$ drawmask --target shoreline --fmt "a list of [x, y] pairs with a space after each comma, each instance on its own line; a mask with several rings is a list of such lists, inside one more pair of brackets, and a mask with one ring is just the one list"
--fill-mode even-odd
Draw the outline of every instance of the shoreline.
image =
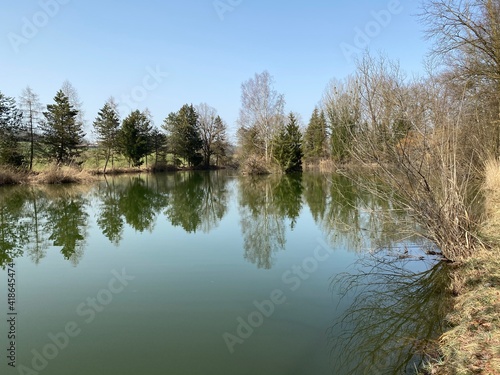
[[152, 167], [146, 168], [122, 168], [108, 169], [105, 173], [101, 170], [89, 169], [83, 169], [72, 166], [52, 166], [42, 171], [37, 171], [17, 170], [13, 168], [0, 168], [0, 186], [33, 185], [75, 184], [88, 184], [96, 181], [98, 177], [105, 176], [114, 176], [147, 173], [181, 172], [184, 171], [201, 171], [222, 170], [226, 167], [216, 167], [212, 166], [208, 168], [204, 167], [202, 168], [180, 167], [167, 166], [159, 168]]

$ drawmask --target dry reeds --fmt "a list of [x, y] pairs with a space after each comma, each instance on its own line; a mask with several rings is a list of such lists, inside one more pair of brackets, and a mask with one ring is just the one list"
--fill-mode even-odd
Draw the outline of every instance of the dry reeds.
[[270, 174], [270, 171], [263, 157], [260, 157], [252, 155], [243, 161], [241, 166], [241, 170], [242, 174], [247, 175], [261, 175]]
[[86, 170], [80, 169], [74, 166], [63, 166], [52, 164], [48, 169], [42, 172], [31, 177], [31, 182], [38, 184], [55, 184], [78, 183], [89, 183], [94, 181], [95, 177]]
[[3, 167], [1, 168], [0, 169], [0, 186], [5, 185], [15, 185], [25, 183], [27, 178], [27, 173], [11, 168], [7, 167]]
[[483, 187], [483, 191], [485, 198], [485, 211], [487, 219], [486, 220], [482, 227], [482, 234], [493, 242], [500, 243], [500, 160], [490, 159], [485, 164], [485, 173]]
[[479, 250], [470, 258], [458, 265], [454, 270], [451, 285], [451, 291], [455, 297], [452, 311], [446, 317], [451, 328], [441, 337], [439, 350], [441, 357], [430, 362], [427, 367], [428, 373], [444, 375], [453, 374], [483, 374], [496, 375], [500, 374], [500, 247], [498, 232], [500, 225], [500, 163], [495, 160], [490, 160], [485, 165], [485, 180], [483, 189], [486, 203], [487, 218], [480, 231], [490, 237], [490, 248], [484, 248]]

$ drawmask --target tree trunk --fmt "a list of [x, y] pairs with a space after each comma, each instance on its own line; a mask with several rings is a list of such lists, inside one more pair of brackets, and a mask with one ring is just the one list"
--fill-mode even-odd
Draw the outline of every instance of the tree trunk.
[[33, 162], [34, 152], [34, 141], [33, 122], [33, 115], [31, 109], [30, 107], [30, 110], [30, 153], [30, 163], [29, 168], [31, 172], [32, 168]]
[[105, 175], [107, 167], [107, 166], [110, 156], [111, 151], [108, 148], [106, 155], [105, 165], [104, 168], [103, 172]]

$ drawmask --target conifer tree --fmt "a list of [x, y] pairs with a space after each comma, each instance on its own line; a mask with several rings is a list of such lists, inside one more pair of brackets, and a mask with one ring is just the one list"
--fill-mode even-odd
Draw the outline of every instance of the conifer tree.
[[48, 149], [48, 154], [49, 158], [53, 159], [58, 163], [68, 163], [73, 161], [81, 152], [80, 146], [84, 139], [83, 124], [76, 121], [78, 111], [73, 108], [69, 101], [69, 98], [60, 89], [54, 98], [54, 104], [47, 105], [47, 111], [43, 113], [45, 119], [41, 127], [45, 143]]
[[199, 128], [198, 117], [197, 113], [193, 105], [188, 105], [186, 104], [177, 112], [170, 113], [164, 122], [163, 126], [167, 133], [167, 143], [170, 151], [176, 156], [182, 157], [184, 159], [192, 166], [196, 166], [201, 162], [203, 158], [200, 152], [202, 145]]
[[7, 97], [0, 92], [0, 163], [19, 166], [23, 163], [23, 157], [19, 149], [19, 143], [21, 127], [21, 123], [22, 113], [16, 108], [15, 98]]
[[273, 153], [274, 151], [274, 157], [280, 167], [285, 173], [297, 171], [302, 171], [302, 136], [296, 118], [293, 113], [289, 113], [288, 122], [286, 126], [282, 126], [275, 139]]
[[305, 157], [309, 159], [322, 158], [326, 156], [327, 135], [326, 124], [326, 119], [323, 111], [319, 112], [318, 108], [315, 108], [312, 115], [308, 126], [305, 132], [304, 139], [304, 145], [303, 149]]
[[116, 104], [112, 98], [110, 98], [99, 112], [93, 124], [100, 145], [104, 148], [106, 157], [104, 171], [105, 173], [110, 157], [112, 160], [112, 168], [113, 166], [113, 154], [119, 147], [118, 137], [120, 128], [120, 122]]
[[138, 110], [136, 110], [131, 113], [123, 120], [122, 127], [119, 134], [120, 150], [132, 166], [137, 167], [143, 164], [141, 159], [150, 153], [150, 139], [152, 128], [150, 119], [148, 115]]
[[229, 143], [227, 139], [227, 127], [223, 120], [218, 115], [215, 121], [215, 135], [212, 146], [212, 154], [215, 156], [216, 160], [215, 166], [219, 166], [219, 162], [220, 158], [224, 158], [227, 154], [229, 146]]

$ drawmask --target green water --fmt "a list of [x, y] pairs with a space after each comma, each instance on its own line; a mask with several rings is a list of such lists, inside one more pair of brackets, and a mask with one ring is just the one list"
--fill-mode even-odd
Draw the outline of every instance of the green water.
[[[0, 320], [1, 374], [95, 375], [170, 374], [180, 375], [223, 374], [399, 374], [414, 361], [415, 344], [407, 338], [424, 339], [438, 331], [443, 302], [439, 286], [445, 272], [428, 260], [394, 261], [393, 250], [403, 247], [418, 256], [421, 242], [402, 238], [402, 223], [408, 220], [405, 214], [393, 209], [392, 205], [360, 191], [353, 183], [337, 176], [308, 174], [283, 177], [242, 177], [230, 172], [182, 173], [105, 178], [91, 186], [20, 187], [0, 188]], [[8, 303], [8, 272], [15, 270], [15, 306]], [[15, 341], [15, 368], [8, 366], [10, 341]], [[387, 263], [367, 255], [375, 249], [383, 249]], [[15, 316], [15, 339], [9, 339], [9, 319]], [[381, 222], [376, 212], [391, 211], [391, 220]]]

